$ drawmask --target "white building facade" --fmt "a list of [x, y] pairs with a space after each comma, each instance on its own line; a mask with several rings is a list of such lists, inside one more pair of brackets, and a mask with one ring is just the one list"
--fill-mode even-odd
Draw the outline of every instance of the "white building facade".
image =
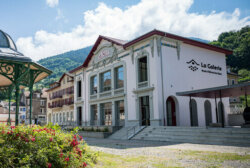
[[[216, 109], [220, 100], [215, 103], [215, 99], [193, 98], [179, 96], [175, 93], [180, 92], [206, 88], [225, 85], [227, 84], [226, 55], [232, 52], [227, 50], [196, 41], [157, 30], [152, 31], [129, 42], [103, 36], [99, 36], [96, 42], [82, 66], [78, 67], [70, 72], [75, 75], [74, 86], [75, 95], [74, 118], [78, 125], [86, 126], [95, 125], [100, 126], [104, 125], [111, 126], [127, 126], [142, 125], [165, 126], [207, 126], [211, 123], [216, 123], [221, 122], [220, 108]], [[228, 99], [222, 99], [224, 111], [227, 111], [229, 107], [229, 103]], [[225, 125], [227, 125], [227, 113], [225, 112], [224, 117]]]

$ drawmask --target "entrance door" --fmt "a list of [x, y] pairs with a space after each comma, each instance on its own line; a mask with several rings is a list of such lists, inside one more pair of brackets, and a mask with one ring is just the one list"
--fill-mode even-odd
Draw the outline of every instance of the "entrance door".
[[170, 96], [167, 100], [166, 104], [167, 106], [167, 125], [170, 126], [176, 126], [176, 111], [175, 102], [173, 98], [171, 97]]
[[78, 125], [81, 126], [82, 124], [82, 107], [78, 107]]
[[150, 115], [149, 100], [149, 96], [143, 96], [145, 97], [140, 97], [140, 105], [141, 121], [141, 125], [145, 126], [149, 126], [150, 124]]

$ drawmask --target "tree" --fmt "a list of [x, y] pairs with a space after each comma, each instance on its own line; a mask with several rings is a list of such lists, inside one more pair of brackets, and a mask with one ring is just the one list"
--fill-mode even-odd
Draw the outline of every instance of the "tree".
[[235, 71], [242, 69], [250, 70], [250, 26], [245, 26], [238, 31], [234, 31], [224, 32], [219, 35], [218, 40], [211, 42], [210, 44], [220, 47], [228, 49], [233, 50], [233, 54], [232, 55], [228, 55], [226, 61], [227, 61], [227, 65], [231, 66]]

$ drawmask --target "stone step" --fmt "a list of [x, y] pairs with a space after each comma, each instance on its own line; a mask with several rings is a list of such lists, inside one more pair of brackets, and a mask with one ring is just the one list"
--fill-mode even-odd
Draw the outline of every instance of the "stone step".
[[109, 135], [108, 139], [127, 139], [127, 129], [129, 128], [125, 127], [122, 127], [122, 128], [114, 133], [110, 136]]
[[222, 145], [228, 145], [245, 146], [250, 146], [250, 142], [249, 141], [245, 142], [237, 141], [233, 142], [235, 141], [209, 141], [203, 140], [187, 139], [188, 138], [182, 139], [174, 139], [176, 138], [170, 139], [171, 138], [167, 139], [163, 139], [158, 137], [141, 137], [140, 139], [134, 138], [132, 139], [141, 140], [160, 141], [168, 142], [183, 143], [194, 143], [201, 144]]
[[135, 139], [139, 140], [141, 139], [145, 140], [162, 141], [168, 141], [182, 143], [191, 143], [212, 144], [234, 145], [240, 146], [241, 145], [245, 145], [250, 146], [250, 129], [228, 128], [201, 128], [195, 127], [190, 128], [186, 127], [185, 128], [177, 127], [155, 127], [149, 126], [140, 132], [140, 133], [131, 139]]
[[164, 127], [166, 128], [162, 127], [156, 127], [150, 128], [152, 127], [147, 127], [146, 131], [147, 130], [152, 130], [150, 131], [160, 130], [172, 132], [182, 131], [189, 132], [198, 132], [205, 131], [209, 132], [226, 133], [240, 133], [238, 134], [243, 133], [241, 134], [249, 133], [250, 135], [250, 129], [240, 128], [242, 129], [238, 128], [218, 128], [220, 129], [216, 128], [193, 128], [195, 127], [187, 128], [181, 128], [175, 127], [176, 128], [171, 127], [173, 128]]
[[193, 140], [197, 139], [195, 140], [214, 141], [224, 141], [222, 140], [231, 141], [235, 141], [239, 142], [242, 141], [246, 142], [245, 141], [250, 143], [250, 139], [248, 138], [237, 138], [223, 137], [219, 137], [203, 136], [187, 136], [183, 135], [173, 136], [167, 136], [151, 134], [140, 134], [142, 135], [137, 135], [136, 138], [141, 139], [139, 138], [146, 137], [156, 137], [160, 139], [189, 139]]
[[173, 139], [171, 140], [184, 139], [196, 140], [207, 141], [223, 141], [238, 142], [242, 142], [247, 143], [248, 141], [250, 145], [250, 139], [248, 138], [237, 138], [223, 137], [219, 137], [203, 136], [204, 137], [198, 136], [185, 136], [181, 135], [175, 136], [166, 136], [151, 134], [148, 135], [140, 135], [136, 136], [137, 139], [141, 139], [143, 137], [147, 137], [151, 138], [151, 137], [155, 138], [156, 137], [160, 139]]
[[206, 132], [172, 132], [156, 131], [144, 131], [140, 134], [145, 134], [143, 135], [150, 134], [156, 135], [169, 136], [177, 136], [181, 135], [190, 136], [202, 136], [219, 137], [236, 138], [248, 138], [250, 141], [250, 134], [242, 134], [226, 133], [220, 133], [212, 132], [214, 133]]

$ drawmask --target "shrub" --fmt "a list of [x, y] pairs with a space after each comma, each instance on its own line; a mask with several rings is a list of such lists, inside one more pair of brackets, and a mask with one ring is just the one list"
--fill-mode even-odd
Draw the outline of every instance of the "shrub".
[[0, 167], [3, 168], [11, 167], [40, 168], [62, 168], [69, 167], [78, 168], [82, 167], [93, 166], [96, 161], [97, 157], [97, 153], [90, 151], [87, 145], [80, 135], [76, 135], [77, 129], [68, 133], [63, 132], [58, 125], [52, 126], [51, 124], [46, 126], [40, 126], [36, 125], [28, 126], [21, 125], [16, 127], [12, 126], [0, 125]]

